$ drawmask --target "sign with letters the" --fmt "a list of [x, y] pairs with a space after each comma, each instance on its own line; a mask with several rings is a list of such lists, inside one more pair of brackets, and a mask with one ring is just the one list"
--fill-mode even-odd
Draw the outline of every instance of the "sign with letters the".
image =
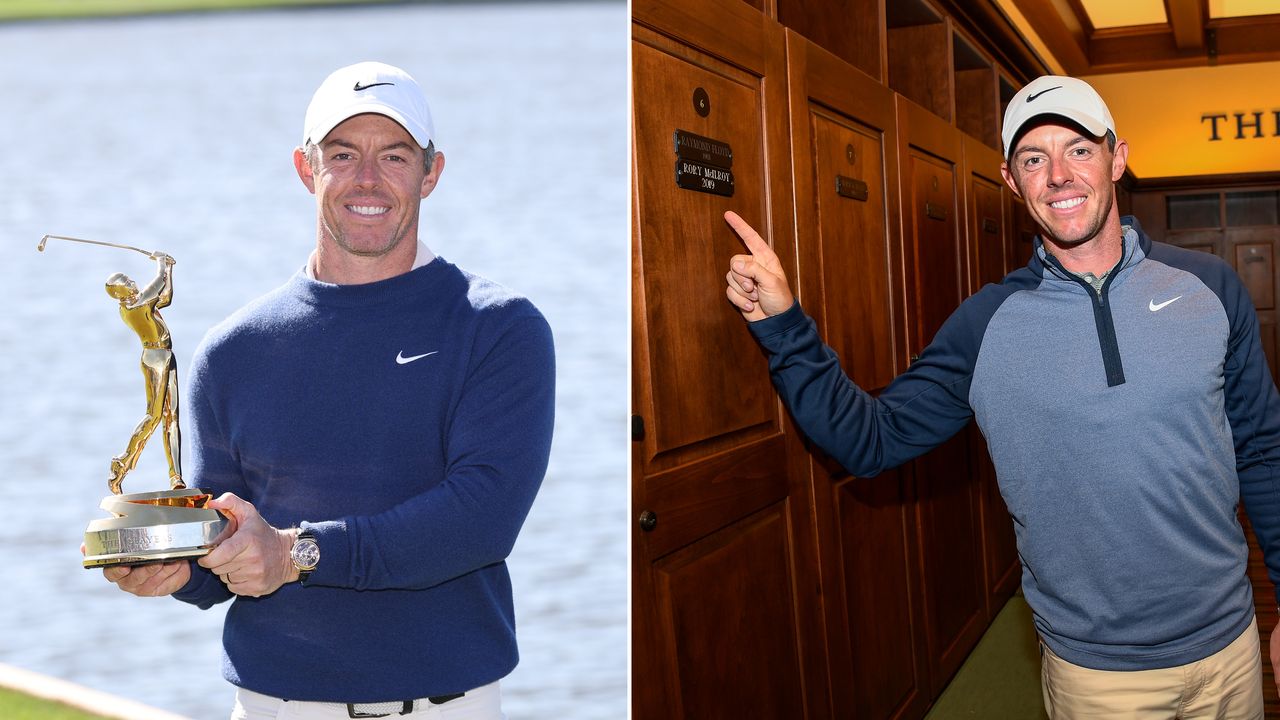
[[1280, 138], [1280, 108], [1264, 112], [1260, 111], [1223, 113], [1202, 113], [1200, 121], [1208, 126], [1208, 141], [1221, 141], [1225, 138], [1241, 140], [1243, 139], [1273, 137]]
[[1229, 174], [1272, 173], [1280, 166], [1280, 84], [1271, 80], [1280, 76], [1280, 62], [1271, 61], [1138, 72], [1108, 73], [1084, 78], [1099, 92], [1108, 105], [1115, 122], [1116, 135], [1128, 143], [1128, 169], [1139, 179]]

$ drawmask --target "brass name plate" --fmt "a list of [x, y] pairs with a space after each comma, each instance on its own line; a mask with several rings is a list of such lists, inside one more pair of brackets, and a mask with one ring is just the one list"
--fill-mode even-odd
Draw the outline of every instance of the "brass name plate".
[[948, 215], [946, 207], [938, 204], [926, 202], [926, 216], [932, 219], [943, 221], [947, 220]]
[[716, 167], [693, 161], [680, 159], [676, 161], [676, 183], [680, 188], [728, 197], [732, 197], [734, 193], [734, 181], [732, 172], [727, 169]]
[[681, 159], [725, 169], [731, 168], [733, 156], [731, 146], [727, 143], [698, 135], [682, 130], [674, 130], [674, 142], [676, 155]]
[[999, 224], [995, 219], [987, 217], [982, 218], [982, 230], [987, 233], [992, 234], [997, 234], [999, 230]]
[[836, 190], [839, 195], [846, 198], [862, 201], [867, 201], [869, 194], [869, 188], [867, 182], [840, 175], [836, 175]]

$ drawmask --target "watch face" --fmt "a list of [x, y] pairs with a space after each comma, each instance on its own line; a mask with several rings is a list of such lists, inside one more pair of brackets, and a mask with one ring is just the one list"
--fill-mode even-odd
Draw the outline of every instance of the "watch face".
[[320, 554], [319, 546], [313, 539], [307, 538], [303, 538], [296, 541], [292, 548], [291, 555], [293, 562], [298, 569], [304, 571], [308, 571], [312, 570], [317, 566]]

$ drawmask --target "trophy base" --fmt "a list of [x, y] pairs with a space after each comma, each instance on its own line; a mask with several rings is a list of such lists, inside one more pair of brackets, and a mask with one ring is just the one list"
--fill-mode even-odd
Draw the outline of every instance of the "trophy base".
[[99, 505], [114, 517], [91, 521], [84, 535], [85, 547], [84, 568], [103, 568], [124, 565], [133, 566], [203, 556], [213, 548], [215, 541], [230, 523], [216, 511], [203, 507], [212, 497], [196, 488], [109, 496]]

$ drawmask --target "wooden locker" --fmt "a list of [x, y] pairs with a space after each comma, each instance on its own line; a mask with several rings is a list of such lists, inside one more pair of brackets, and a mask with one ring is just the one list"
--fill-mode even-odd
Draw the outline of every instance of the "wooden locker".
[[1009, 260], [1008, 271], [1024, 266], [1029, 262], [1034, 251], [1034, 240], [1040, 231], [1030, 214], [1023, 200], [1010, 191], [1006, 196], [1008, 200], [1007, 207], [1010, 214], [1011, 231], [1008, 236]]
[[[892, 92], [797, 33], [787, 31], [787, 43], [799, 261], [797, 290], [808, 313], [813, 316], [826, 343], [840, 356], [842, 367], [862, 388], [874, 393], [886, 386], [905, 365], [904, 321], [902, 315], [901, 246], [896, 219], [898, 173]], [[915, 519], [907, 482], [897, 469], [871, 479], [854, 478], [814, 447], [811, 471], [819, 540], [835, 716], [867, 718], [920, 717], [929, 699], [922, 683], [922, 622], [919, 614]]]
[[973, 294], [985, 284], [1001, 282], [1012, 262], [1005, 237], [1007, 233], [1005, 193], [1009, 192], [1001, 176], [1001, 157], [999, 152], [968, 136], [963, 136], [963, 143], [967, 185], [967, 232], [970, 239], [971, 274], [968, 294]]
[[[966, 185], [967, 230], [971, 271], [969, 295], [975, 293], [985, 284], [1000, 282], [1018, 262], [1010, 256], [1009, 190], [1001, 175], [1002, 154], [973, 137], [963, 136]], [[985, 599], [988, 619], [992, 619], [1016, 590], [1021, 579], [1021, 566], [1011, 519], [999, 490], [997, 478], [983, 437], [974, 423], [968, 428], [975, 473], [980, 487], [983, 570]]]
[[[931, 693], [941, 692], [986, 628], [986, 605], [982, 579], [980, 485], [972, 472], [970, 440], [964, 431], [908, 465], [916, 481], [921, 566], [924, 580], [922, 594]], [[896, 98], [902, 180], [901, 213], [906, 264], [910, 353], [918, 354], [964, 297], [968, 265], [964, 247], [960, 183], [961, 139], [956, 128], [899, 94]]]
[[764, 357], [740, 315], [723, 297], [728, 260], [744, 249], [721, 215], [735, 209], [769, 239], [794, 278], [794, 238], [785, 165], [787, 135], [785, 49], [782, 27], [737, 0], [696, 4], [638, 0], [633, 5], [633, 441], [632, 446], [633, 530], [633, 718], [828, 717], [815, 563], [802, 448], [772, 388]]

